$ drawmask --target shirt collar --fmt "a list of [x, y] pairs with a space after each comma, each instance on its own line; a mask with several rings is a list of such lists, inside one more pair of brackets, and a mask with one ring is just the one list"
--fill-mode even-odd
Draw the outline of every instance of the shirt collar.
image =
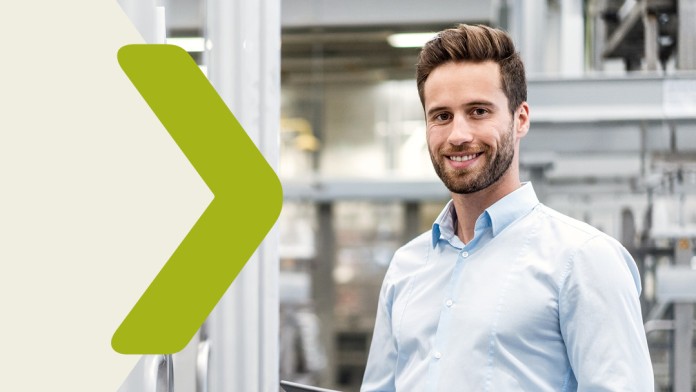
[[446, 240], [454, 236], [454, 218], [456, 214], [454, 209], [453, 200], [450, 200], [436, 219], [432, 229], [432, 245], [434, 248], [441, 238]]
[[[539, 202], [532, 185], [531, 182], [526, 182], [521, 187], [507, 195], [486, 209], [479, 218], [479, 221], [487, 218], [490, 222], [493, 236], [495, 237], [513, 222], [519, 218], [525, 215], [535, 207]], [[450, 200], [435, 221], [433, 225], [432, 234], [432, 244], [434, 248], [441, 238], [448, 240], [454, 236], [455, 211], [453, 201]]]

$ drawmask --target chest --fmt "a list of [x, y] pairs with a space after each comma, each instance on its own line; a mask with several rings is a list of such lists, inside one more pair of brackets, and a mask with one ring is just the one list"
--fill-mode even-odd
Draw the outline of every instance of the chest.
[[495, 239], [480, 249], [472, 251], [461, 250], [448, 246], [437, 249], [430, 255], [427, 264], [406, 279], [395, 292], [392, 320], [395, 333], [400, 349], [426, 357], [432, 350], [456, 340], [458, 349], [473, 355], [485, 355], [492, 341], [497, 344], [518, 347], [527, 345], [533, 348], [538, 340], [561, 342], [558, 317], [558, 283], [562, 268], [562, 259], [556, 255], [545, 253], [544, 247], [520, 237], [509, 239], [504, 237]]

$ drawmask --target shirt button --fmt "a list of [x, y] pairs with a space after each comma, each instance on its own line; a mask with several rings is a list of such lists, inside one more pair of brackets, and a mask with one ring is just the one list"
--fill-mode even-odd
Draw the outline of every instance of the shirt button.
[[465, 258], [469, 256], [469, 253], [465, 251], [461, 253], [461, 256]]
[[453, 301], [450, 299], [449, 298], [446, 302], [446, 306], [449, 307], [451, 307], [453, 305]]
[[442, 355], [441, 353], [436, 351], [433, 355], [435, 359], [439, 359], [443, 356]]

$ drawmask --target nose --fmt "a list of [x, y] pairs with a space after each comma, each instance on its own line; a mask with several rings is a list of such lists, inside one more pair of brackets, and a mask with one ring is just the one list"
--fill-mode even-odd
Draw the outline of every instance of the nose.
[[448, 137], [448, 143], [454, 146], [460, 146], [466, 143], [469, 143], [473, 141], [473, 134], [471, 129], [471, 125], [466, 122], [463, 118], [459, 116], [455, 116], [451, 124], [451, 128]]

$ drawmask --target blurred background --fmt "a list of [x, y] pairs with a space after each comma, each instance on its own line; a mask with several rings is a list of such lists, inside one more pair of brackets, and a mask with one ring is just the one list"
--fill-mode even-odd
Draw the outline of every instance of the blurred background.
[[[258, 305], [271, 307], [256, 325], [266, 333], [259, 338], [267, 356], [253, 357], [258, 364], [251, 389], [239, 389], [207, 373], [208, 359], [214, 358], [214, 325], [232, 330], [236, 324], [206, 324], [186, 351], [171, 357], [144, 357], [142, 375], [138, 369], [121, 390], [143, 382], [153, 371], [160, 376], [159, 389], [175, 380], [176, 390], [277, 390], [277, 377], [347, 391], [359, 390], [370, 342], [380, 284], [395, 249], [429, 227], [450, 196], [433, 172], [424, 138], [425, 125], [414, 79], [416, 58], [422, 44], [435, 32], [461, 23], [497, 26], [511, 33], [526, 65], [532, 126], [521, 146], [522, 178], [532, 181], [542, 203], [592, 225], [620, 240], [636, 259], [643, 281], [642, 306], [658, 391], [695, 391], [696, 381], [693, 351], [694, 307], [696, 287], [696, 0], [442, 0], [426, 2], [411, 0], [293, 0], [252, 2], [208, 0], [121, 0], [121, 4], [147, 42], [166, 42], [184, 47], [209, 76], [247, 130], [279, 174], [284, 187], [284, 207], [277, 228], [262, 247], [260, 259], [276, 269], [251, 280], [252, 291], [277, 284], [277, 293], [260, 295]], [[236, 374], [240, 358], [219, 366], [217, 372]], [[258, 105], [245, 108], [239, 90]]]

